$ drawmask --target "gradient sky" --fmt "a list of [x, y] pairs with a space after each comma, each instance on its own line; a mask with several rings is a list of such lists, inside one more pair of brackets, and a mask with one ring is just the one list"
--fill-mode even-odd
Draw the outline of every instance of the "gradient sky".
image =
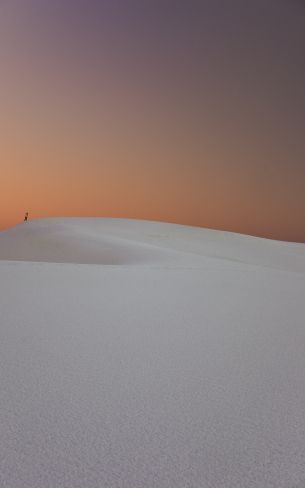
[[21, 221], [25, 211], [29, 209], [30, 217], [51, 216], [108, 216], [153, 219], [229, 230], [280, 239], [305, 242], [305, 2], [297, 0], [0, 0], [0, 229]]

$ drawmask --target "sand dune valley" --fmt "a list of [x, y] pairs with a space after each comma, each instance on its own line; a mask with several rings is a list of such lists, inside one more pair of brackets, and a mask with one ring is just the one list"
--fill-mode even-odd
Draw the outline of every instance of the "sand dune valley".
[[305, 245], [264, 239], [220, 231], [157, 222], [100, 218], [51, 218], [30, 221], [0, 232], [0, 488], [305, 488]]

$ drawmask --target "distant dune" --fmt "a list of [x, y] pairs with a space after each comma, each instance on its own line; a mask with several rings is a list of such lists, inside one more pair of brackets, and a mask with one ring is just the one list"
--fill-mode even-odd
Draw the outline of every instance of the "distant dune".
[[51, 218], [36, 220], [21, 224], [5, 232], [0, 232], [0, 259], [15, 260], [77, 263], [90, 264], [109, 264], [116, 265], [129, 264], [176, 263], [194, 261], [198, 258], [216, 258], [283, 269], [305, 272], [305, 245], [276, 241], [226, 232], [159, 222], [118, 219], [96, 218]]
[[0, 487], [14, 488], [302, 488], [305, 482], [305, 245], [281, 242], [224, 232], [157, 222], [113, 219], [58, 218], [29, 221], [0, 234]]

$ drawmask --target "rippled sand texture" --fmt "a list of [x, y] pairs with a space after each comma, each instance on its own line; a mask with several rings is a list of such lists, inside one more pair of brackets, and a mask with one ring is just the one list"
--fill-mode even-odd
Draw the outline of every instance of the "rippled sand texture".
[[279, 242], [222, 232], [163, 223], [112, 219], [45, 219], [22, 224], [0, 235], [0, 487], [15, 488], [304, 488], [305, 478], [305, 245]]

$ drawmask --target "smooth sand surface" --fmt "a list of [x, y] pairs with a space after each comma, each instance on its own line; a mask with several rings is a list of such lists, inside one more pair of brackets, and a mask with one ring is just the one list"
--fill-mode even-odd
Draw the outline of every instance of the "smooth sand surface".
[[44, 219], [22, 224], [0, 234], [0, 488], [304, 488], [305, 477], [305, 245], [273, 241], [223, 232], [155, 222], [112, 219]]

